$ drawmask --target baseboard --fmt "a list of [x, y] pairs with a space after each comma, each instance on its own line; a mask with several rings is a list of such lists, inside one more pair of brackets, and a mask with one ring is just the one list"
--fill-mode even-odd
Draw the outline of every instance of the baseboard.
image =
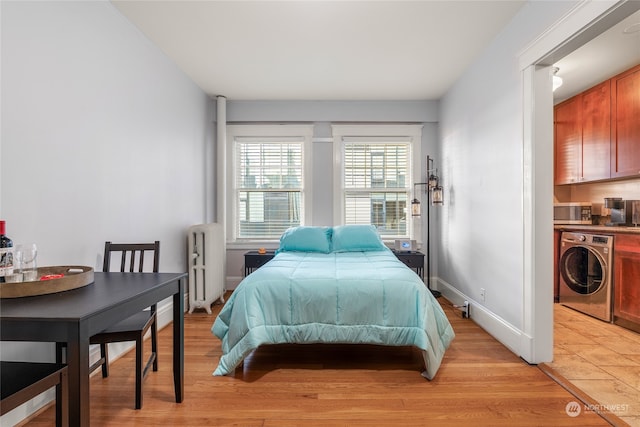
[[479, 303], [463, 293], [450, 284], [438, 278], [433, 279], [436, 284], [435, 288], [440, 291], [445, 298], [455, 304], [462, 304], [467, 300], [470, 305], [470, 319], [479, 325], [479, 326], [514, 353], [521, 357], [522, 353], [522, 345], [524, 337], [523, 332], [488, 309]]

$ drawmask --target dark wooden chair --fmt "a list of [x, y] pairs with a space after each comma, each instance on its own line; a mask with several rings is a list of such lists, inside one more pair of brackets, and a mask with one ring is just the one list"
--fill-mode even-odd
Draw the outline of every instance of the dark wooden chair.
[[[136, 375], [135, 408], [139, 410], [142, 406], [142, 388], [143, 382], [151, 366], [154, 372], [158, 370], [157, 351], [157, 332], [156, 305], [154, 304], [147, 310], [141, 311], [95, 335], [90, 338], [90, 343], [100, 345], [100, 359], [90, 366], [90, 373], [102, 366], [102, 377], [109, 377], [108, 343], [112, 342], [135, 341], [136, 351]], [[145, 253], [152, 252], [153, 260], [152, 272], [158, 272], [159, 266], [159, 256], [160, 242], [127, 244], [116, 244], [106, 241], [103, 265], [103, 272], [111, 272], [111, 254], [121, 252], [119, 272], [143, 272]], [[145, 334], [151, 330], [151, 352], [147, 361], [143, 365], [143, 341]], [[61, 361], [61, 352], [59, 343], [57, 354], [58, 361]]]
[[68, 395], [68, 377], [66, 364], [24, 362], [10, 362], [2, 361], [0, 365], [0, 415], [3, 415], [51, 388], [56, 386], [56, 427], [69, 426]]

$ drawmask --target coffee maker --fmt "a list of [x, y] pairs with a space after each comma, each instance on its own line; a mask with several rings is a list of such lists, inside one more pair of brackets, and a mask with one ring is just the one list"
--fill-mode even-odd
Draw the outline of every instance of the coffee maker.
[[605, 203], [604, 207], [610, 209], [610, 214], [611, 222], [606, 225], [619, 226], [640, 226], [640, 200], [623, 200], [620, 198], [605, 198]]

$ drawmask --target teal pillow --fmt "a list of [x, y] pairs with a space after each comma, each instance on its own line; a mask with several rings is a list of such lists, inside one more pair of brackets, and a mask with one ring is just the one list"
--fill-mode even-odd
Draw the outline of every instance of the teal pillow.
[[381, 239], [374, 225], [342, 225], [333, 228], [332, 239], [332, 248], [333, 252], [377, 251], [379, 251], [387, 249]]
[[280, 246], [277, 252], [289, 251], [329, 253], [331, 250], [331, 228], [327, 227], [305, 226], [299, 226], [287, 229], [282, 235], [280, 239]]

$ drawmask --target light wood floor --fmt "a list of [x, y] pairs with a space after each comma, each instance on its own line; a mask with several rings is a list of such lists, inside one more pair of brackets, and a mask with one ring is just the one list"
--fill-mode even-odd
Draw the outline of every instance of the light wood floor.
[[[468, 319], [462, 319], [442, 297], [441, 302], [454, 327], [456, 336], [435, 379], [430, 382], [421, 377], [421, 356], [413, 348], [334, 345], [265, 346], [255, 351], [245, 363], [244, 370], [237, 370], [234, 376], [216, 377], [211, 376], [221, 353], [220, 341], [209, 332], [215, 316], [200, 312], [185, 316], [185, 401], [179, 405], [174, 402], [171, 367], [171, 328], [164, 328], [160, 334], [160, 371], [149, 374], [145, 382], [143, 409], [133, 410], [134, 398], [133, 351], [113, 363], [110, 377], [93, 376], [90, 383], [92, 425], [141, 425], [201, 426], [223, 425], [254, 426], [495, 426], [605, 426], [610, 424], [592, 411], [582, 411], [578, 417], [570, 417], [565, 408], [577, 399], [537, 367], [528, 365]], [[29, 426], [52, 425], [54, 409], [50, 408], [29, 422]]]
[[590, 317], [559, 304], [554, 304], [554, 361], [540, 368], [550, 367], [552, 375], [556, 373], [559, 380], [568, 382], [600, 405], [604, 412], [614, 415], [628, 424], [640, 427], [640, 334], [606, 322]]

